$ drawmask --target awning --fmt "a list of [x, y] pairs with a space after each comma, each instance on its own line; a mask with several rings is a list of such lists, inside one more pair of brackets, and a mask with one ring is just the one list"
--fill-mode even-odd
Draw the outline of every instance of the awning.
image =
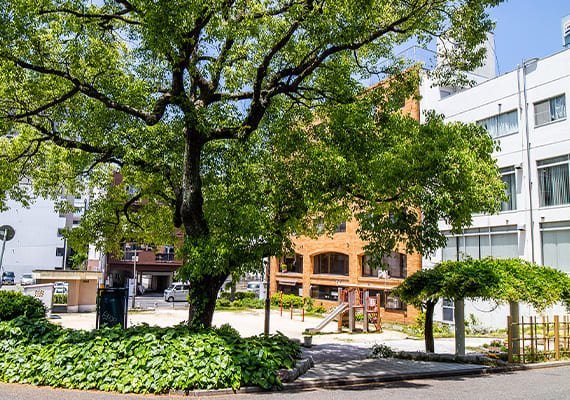
[[286, 280], [280, 280], [279, 279], [278, 284], [288, 286], [296, 286], [298, 284], [303, 283], [301, 282]]

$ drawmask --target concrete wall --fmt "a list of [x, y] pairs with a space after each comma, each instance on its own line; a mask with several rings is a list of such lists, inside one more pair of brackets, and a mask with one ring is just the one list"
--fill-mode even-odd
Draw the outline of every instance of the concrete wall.
[[[518, 132], [497, 138], [500, 143], [500, 150], [493, 154], [499, 168], [508, 167], [515, 167], [516, 195], [516, 209], [493, 215], [478, 214], [473, 216], [472, 228], [499, 227], [509, 225], [517, 225], [518, 257], [542, 265], [543, 259], [540, 224], [551, 222], [570, 222], [570, 204], [540, 208], [537, 162], [541, 160], [570, 154], [570, 122], [568, 118], [570, 95], [570, 48], [537, 61], [529, 63], [524, 77], [522, 68], [481, 83], [474, 87], [447, 96], [437, 87], [431, 87], [432, 83], [428, 79], [423, 80], [420, 89], [422, 97], [420, 104], [423, 119], [423, 111], [432, 110], [445, 115], [447, 121], [476, 122], [512, 110], [518, 110]], [[534, 103], [562, 94], [566, 94], [566, 109], [567, 117], [541, 126], [535, 126], [534, 111]], [[477, 306], [476, 302], [471, 305], [466, 303], [465, 316], [472, 312], [487, 325], [497, 328], [505, 328], [508, 309], [500, 307], [490, 312], [491, 306]], [[433, 266], [442, 260], [441, 249], [432, 256], [426, 256], [423, 262], [424, 267]], [[530, 164], [527, 158], [527, 148], [526, 131], [527, 121], [530, 146]], [[527, 101], [525, 106], [523, 91], [523, 80], [526, 76]], [[441, 319], [441, 306], [436, 308], [436, 318]], [[441, 221], [440, 229], [445, 231], [451, 228]], [[526, 315], [536, 315], [535, 310], [525, 309]], [[531, 207], [533, 216], [531, 221]], [[521, 315], [525, 315], [522, 308]]]

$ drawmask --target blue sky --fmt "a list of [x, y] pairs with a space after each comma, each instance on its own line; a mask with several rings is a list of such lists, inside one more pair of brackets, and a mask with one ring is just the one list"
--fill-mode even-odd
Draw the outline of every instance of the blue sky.
[[563, 49], [562, 42], [561, 19], [570, 13], [570, 0], [509, 0], [488, 11], [492, 19], [496, 21], [495, 36], [495, 50], [498, 63], [498, 73], [503, 74], [514, 69], [521, 63], [522, 59], [541, 58], [557, 52]]

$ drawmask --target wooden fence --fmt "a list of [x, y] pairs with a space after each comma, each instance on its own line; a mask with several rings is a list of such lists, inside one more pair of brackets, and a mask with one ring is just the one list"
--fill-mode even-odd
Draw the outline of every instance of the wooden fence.
[[508, 362], [531, 363], [535, 362], [560, 360], [562, 356], [570, 356], [570, 317], [564, 315], [561, 322], [559, 316], [554, 316], [553, 321], [546, 317], [542, 317], [541, 321], [537, 321], [537, 317], [531, 317], [526, 320], [522, 316], [520, 320], [513, 322], [511, 317], [507, 316], [508, 338]]

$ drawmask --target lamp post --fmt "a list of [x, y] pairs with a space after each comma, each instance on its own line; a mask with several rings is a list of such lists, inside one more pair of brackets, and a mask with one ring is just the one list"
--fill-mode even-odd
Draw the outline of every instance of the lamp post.
[[132, 307], [134, 310], [135, 306], [135, 300], [137, 289], [137, 274], [136, 270], [137, 254], [137, 245], [135, 244], [132, 246], [134, 247], [133, 266], [133, 271], [134, 287], [132, 299]]

